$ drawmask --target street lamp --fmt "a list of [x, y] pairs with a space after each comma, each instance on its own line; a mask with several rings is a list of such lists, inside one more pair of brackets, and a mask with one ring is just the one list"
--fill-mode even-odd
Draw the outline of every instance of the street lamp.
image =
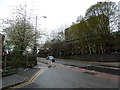
[[[34, 52], [35, 56], [37, 53], [37, 20], [38, 18], [36, 14], [36, 18], [35, 29], [35, 41]], [[40, 18], [44, 17], [42, 18], [48, 18], [46, 16], [41, 16]]]

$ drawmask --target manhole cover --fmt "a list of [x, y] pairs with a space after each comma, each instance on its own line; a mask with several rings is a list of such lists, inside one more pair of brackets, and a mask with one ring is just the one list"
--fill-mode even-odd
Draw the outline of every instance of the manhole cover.
[[96, 75], [98, 73], [90, 72], [83, 72], [91, 75]]

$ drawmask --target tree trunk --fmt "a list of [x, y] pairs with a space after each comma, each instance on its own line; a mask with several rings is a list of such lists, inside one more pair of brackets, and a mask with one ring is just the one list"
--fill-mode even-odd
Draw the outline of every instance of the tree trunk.
[[96, 54], [96, 51], [94, 47], [92, 49], [94, 54]]
[[76, 51], [76, 55], [78, 55], [77, 50], [78, 52], [77, 47], [77, 45], [75, 49], [76, 49], [75, 53]]
[[81, 49], [82, 56], [84, 54], [83, 51], [83, 49]]
[[92, 53], [90, 46], [91, 45], [88, 45], [90, 54]]
[[101, 43], [101, 48], [100, 46], [101, 50], [101, 51], [103, 55], [103, 48]]
[[96, 54], [96, 51], [95, 46], [94, 44], [92, 49], [94, 54]]

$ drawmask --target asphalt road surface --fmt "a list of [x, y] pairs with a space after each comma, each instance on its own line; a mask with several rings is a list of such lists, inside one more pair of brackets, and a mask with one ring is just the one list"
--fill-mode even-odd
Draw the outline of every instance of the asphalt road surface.
[[[118, 88], [118, 82], [120, 83], [118, 80], [118, 78], [119, 76], [103, 73], [87, 70], [80, 68], [69, 66], [64, 65], [55, 63], [54, 65], [57, 66], [52, 68], [47, 68], [44, 72], [37, 76], [37, 77], [31, 84], [25, 85], [22, 87], [19, 88]], [[38, 63], [45, 67], [47, 67], [47, 65], [40, 63]]]

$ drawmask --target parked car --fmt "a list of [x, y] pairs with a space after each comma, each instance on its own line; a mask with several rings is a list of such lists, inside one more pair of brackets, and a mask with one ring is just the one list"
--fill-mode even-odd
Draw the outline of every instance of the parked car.
[[53, 56], [49, 56], [48, 55], [47, 60], [52, 60], [50, 61], [55, 62], [55, 58]]

